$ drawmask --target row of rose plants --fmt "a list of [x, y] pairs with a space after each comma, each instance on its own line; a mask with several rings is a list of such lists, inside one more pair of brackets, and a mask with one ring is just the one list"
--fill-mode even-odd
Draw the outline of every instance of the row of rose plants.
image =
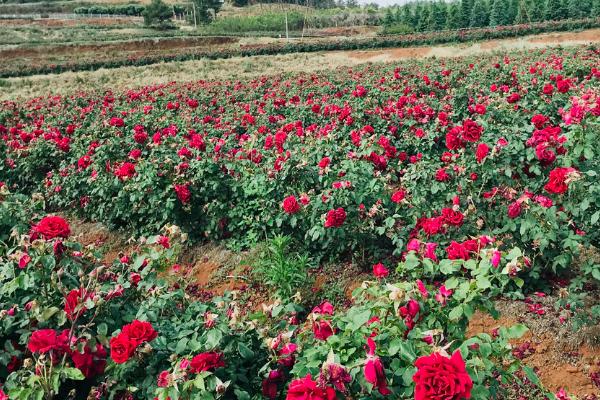
[[554, 49], [470, 58], [407, 61], [400, 65], [381, 65], [281, 77], [267, 77], [245, 82], [200, 82], [160, 85], [117, 93], [79, 93], [69, 96], [42, 97], [24, 102], [3, 102], [0, 113], [0, 150], [5, 157], [0, 167], [0, 178], [10, 189], [28, 193], [39, 190], [51, 208], [69, 210], [91, 219], [150, 235], [166, 224], [178, 225], [194, 239], [227, 239], [232, 246], [247, 247], [274, 234], [288, 234], [319, 255], [337, 258], [353, 256], [374, 260], [391, 253], [401, 257], [414, 239], [423, 244], [419, 250], [435, 260], [443, 258], [469, 260], [478, 251], [471, 238], [486, 235], [497, 237], [500, 249], [521, 248], [531, 262], [525, 267], [534, 279], [551, 270], [569, 270], [581, 246], [598, 245], [600, 208], [599, 162], [597, 146], [600, 111], [598, 49], [578, 47], [558, 52]]
[[[535, 34], [597, 28], [600, 24], [600, 18], [587, 18], [575, 20], [551, 21], [490, 28], [479, 28], [397, 35], [383, 35], [373, 38], [364, 39], [322, 40], [293, 43], [252, 44], [235, 48], [221, 48], [213, 50], [181, 49], [160, 54], [129, 55], [125, 56], [117, 52], [108, 60], [93, 60], [89, 59], [37, 64], [12, 62], [0, 66], [0, 78], [34, 75], [39, 74], [60, 73], [68, 71], [89, 71], [104, 68], [117, 68], [127, 66], [142, 66], [165, 62], [171, 62], [201, 59], [221, 59], [235, 57], [248, 57], [260, 55], [270, 55], [327, 51], [420, 46], [509, 38]], [[233, 37], [240, 35], [232, 32]], [[219, 31], [219, 35], [227, 34]], [[214, 36], [208, 36], [207, 40]]]
[[504, 286], [519, 283], [514, 267], [528, 262], [517, 248], [507, 253], [497, 251], [491, 238], [478, 238], [482, 248], [469, 260], [442, 260], [437, 270], [430, 270], [430, 260], [412, 248], [397, 272], [406, 281], [389, 281], [389, 269], [381, 263], [373, 267], [374, 277], [355, 291], [353, 304], [346, 310], [336, 310], [327, 300], [307, 310], [299, 305], [274, 302], [259, 312], [245, 308], [235, 292], [210, 299], [194, 298], [188, 291], [180, 266], [174, 264], [185, 235], [175, 226], [167, 226], [160, 235], [142, 239], [136, 253], [123, 253], [109, 265], [93, 245], [83, 246], [74, 239], [68, 222], [59, 216], [45, 214], [40, 196], [10, 195], [5, 185], [0, 195], [0, 220], [10, 235], [0, 242], [0, 367], [0, 396], [3, 400], [76, 398], [121, 399], [295, 399], [380, 398], [425, 399], [500, 399], [521, 370], [535, 384], [536, 375], [512, 357], [510, 339], [519, 338], [527, 329], [520, 325], [466, 337], [466, 326], [475, 309], [495, 312], [490, 298], [501, 292]]

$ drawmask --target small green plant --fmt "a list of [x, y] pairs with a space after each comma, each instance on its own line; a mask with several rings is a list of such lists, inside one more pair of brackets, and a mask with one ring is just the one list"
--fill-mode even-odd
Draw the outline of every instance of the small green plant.
[[275, 288], [277, 296], [284, 300], [288, 300], [300, 289], [307, 286], [310, 281], [308, 273], [311, 263], [309, 257], [305, 254], [301, 255], [290, 251], [291, 237], [279, 235], [269, 241], [267, 245], [260, 255], [259, 261], [256, 264], [256, 273], [262, 276], [266, 284]]

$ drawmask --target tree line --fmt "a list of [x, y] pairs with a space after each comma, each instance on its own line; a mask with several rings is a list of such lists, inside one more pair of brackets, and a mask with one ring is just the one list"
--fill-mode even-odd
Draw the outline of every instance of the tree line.
[[382, 23], [390, 33], [394, 32], [434, 31], [448, 29], [472, 28], [487, 27], [569, 19], [576, 19], [600, 16], [600, 0], [461, 0], [447, 3], [442, 0], [413, 2], [402, 6], [388, 7], [385, 11]]

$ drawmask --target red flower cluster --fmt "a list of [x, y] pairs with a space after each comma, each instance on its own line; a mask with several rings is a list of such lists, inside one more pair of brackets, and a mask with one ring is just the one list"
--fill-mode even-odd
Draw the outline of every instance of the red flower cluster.
[[318, 386], [317, 382], [313, 380], [310, 373], [303, 378], [297, 379], [292, 381], [289, 386], [286, 400], [336, 400], [336, 395], [335, 390], [331, 387], [322, 387]]
[[182, 204], [186, 204], [190, 202], [191, 197], [191, 193], [189, 189], [189, 185], [185, 184], [174, 184], [174, 189], [178, 198]]
[[326, 228], [335, 227], [340, 227], [344, 222], [346, 218], [346, 213], [344, 208], [340, 207], [340, 208], [329, 210], [326, 216], [325, 226]]
[[32, 353], [50, 353], [51, 359], [54, 363], [59, 362], [61, 358], [64, 354], [68, 354], [73, 362], [74, 366], [80, 370], [88, 378], [98, 375], [103, 373], [106, 365], [106, 359], [107, 355], [106, 351], [102, 345], [98, 343], [93, 350], [88, 344], [86, 339], [82, 339], [78, 342], [83, 343], [83, 352], [79, 352], [76, 347], [77, 341], [76, 339], [69, 340], [69, 330], [63, 330], [60, 334], [56, 331], [52, 329], [42, 329], [32, 333], [27, 346]]
[[567, 168], [559, 167], [551, 171], [549, 177], [549, 181], [544, 187], [545, 190], [551, 193], [557, 194], [561, 194], [565, 193], [568, 189], [568, 182], [570, 178], [574, 178], [579, 175], [576, 169], [572, 168]]
[[121, 364], [129, 360], [139, 345], [145, 342], [149, 342], [156, 338], [158, 335], [150, 323], [136, 320], [129, 324], [124, 326], [120, 334], [110, 340], [111, 357], [115, 363]]

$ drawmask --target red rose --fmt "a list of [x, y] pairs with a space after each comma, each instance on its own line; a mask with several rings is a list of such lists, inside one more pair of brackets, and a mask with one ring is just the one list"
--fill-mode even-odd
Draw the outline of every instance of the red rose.
[[129, 162], [125, 162], [116, 170], [114, 174], [120, 179], [122, 180], [126, 178], [130, 178], [134, 176], [136, 172], [134, 164]]
[[373, 274], [378, 278], [384, 278], [388, 276], [389, 275], [389, 271], [382, 263], [378, 263], [378, 264], [373, 265]]
[[57, 334], [55, 330], [51, 329], [41, 329], [43, 330], [38, 330], [32, 333], [27, 346], [29, 350], [33, 353], [45, 353], [55, 348], [57, 344]]
[[397, 190], [399, 191], [394, 192], [392, 196], [391, 197], [392, 202], [396, 203], [400, 203], [405, 197], [406, 196], [406, 192], [402, 190]]
[[34, 332], [31, 334], [27, 348], [33, 353], [39, 352], [40, 353], [46, 353], [54, 350], [54, 356], [69, 350], [69, 345], [68, 340], [69, 334], [69, 330], [63, 330], [59, 335], [54, 329], [42, 329]]
[[198, 373], [204, 371], [208, 371], [213, 370], [220, 367], [224, 367], [225, 363], [223, 359], [223, 354], [216, 352], [206, 352], [197, 355], [191, 360], [190, 367], [190, 371], [194, 373]]
[[442, 217], [434, 217], [432, 218], [425, 218], [422, 223], [422, 228], [425, 233], [429, 236], [437, 234], [441, 232], [442, 232], [442, 223], [444, 222], [444, 218]]
[[369, 337], [367, 340], [367, 360], [365, 364], [364, 371], [365, 380], [373, 385], [373, 387], [378, 389], [379, 393], [383, 395], [388, 395], [392, 393], [387, 386], [387, 381], [384, 368], [380, 358], [375, 355], [376, 346], [374, 341]]
[[272, 400], [277, 397], [278, 387], [278, 383], [283, 382], [283, 375], [280, 371], [276, 370], [271, 370], [267, 378], [263, 380], [262, 385], [262, 392], [263, 396], [268, 398]]
[[463, 122], [462, 137], [465, 141], [472, 142], [477, 142], [480, 138], [483, 131], [483, 127], [479, 126], [476, 122], [469, 119], [467, 119]]
[[323, 341], [334, 334], [333, 328], [329, 322], [325, 320], [321, 320], [313, 323], [313, 332], [316, 339], [323, 340]]
[[330, 210], [327, 214], [326, 219], [325, 226], [326, 228], [333, 227], [337, 227], [341, 226], [344, 222], [346, 218], [346, 213], [344, 209], [340, 207], [340, 208]]
[[323, 169], [330, 165], [330, 161], [331, 161], [329, 157], [323, 157], [319, 163], [318, 164], [319, 168]]
[[520, 100], [520, 96], [519, 93], [513, 93], [507, 98], [507, 102], [511, 104], [518, 102]]
[[455, 211], [451, 208], [443, 208], [442, 211], [442, 216], [445, 223], [449, 225], [456, 226], [460, 226], [463, 224], [464, 216], [461, 212], [457, 211]]
[[116, 127], [123, 127], [124, 125], [124, 121], [122, 118], [116, 117], [112, 117], [109, 122], [109, 125]]
[[311, 375], [309, 374], [302, 378], [294, 380], [289, 384], [286, 400], [336, 400], [336, 394], [334, 389], [330, 387], [322, 388], [317, 385], [317, 382], [313, 381]]
[[440, 182], [445, 182], [450, 180], [451, 178], [449, 174], [447, 172], [445, 168], [441, 168], [437, 170], [435, 175], [435, 179]]
[[488, 145], [484, 143], [480, 143], [477, 147], [476, 152], [476, 159], [478, 163], [481, 163], [485, 157], [489, 154], [490, 149]]
[[465, 368], [465, 364], [459, 351], [456, 351], [451, 358], [445, 357], [438, 353], [418, 358], [415, 363], [417, 371], [413, 377], [415, 384], [415, 400], [426, 400], [435, 399], [454, 400], [469, 399], [471, 396], [471, 391], [473, 383]]
[[70, 228], [68, 223], [62, 218], [58, 216], [47, 216], [42, 218], [39, 223], [32, 228], [32, 237], [36, 238], [40, 236], [46, 240], [50, 240], [57, 237], [68, 238], [70, 234]]
[[165, 370], [160, 373], [157, 380], [157, 386], [160, 387], [168, 387], [172, 379], [172, 378], [168, 371]]
[[182, 204], [188, 204], [191, 198], [191, 193], [187, 184], [174, 184], [174, 189], [178, 198]]
[[469, 256], [468, 251], [463, 245], [454, 241], [451, 242], [451, 243], [446, 249], [448, 259], [458, 259], [469, 260]]
[[120, 364], [127, 362], [134, 352], [137, 345], [130, 338], [125, 335], [121, 333], [118, 336], [111, 338], [110, 343], [111, 358], [115, 363]]
[[567, 168], [559, 167], [551, 171], [549, 175], [549, 181], [544, 187], [545, 190], [551, 193], [558, 194], [562, 194], [566, 192], [568, 188], [567, 184], [567, 180], [569, 177], [569, 175], [576, 175], [577, 171], [573, 168]]
[[446, 146], [448, 150], [455, 150], [459, 148], [463, 147], [463, 143], [461, 139], [460, 140], [460, 136], [462, 129], [460, 126], [451, 129], [447, 132], [445, 140], [446, 142]]
[[283, 210], [288, 214], [294, 214], [300, 211], [300, 206], [295, 196], [291, 195], [290, 195], [283, 200], [282, 205]]
[[107, 355], [106, 351], [102, 345], [98, 343], [94, 351], [86, 344], [84, 347], [84, 352], [80, 353], [76, 350], [70, 353], [75, 367], [79, 369], [83, 373], [86, 378], [90, 378], [99, 375], [103, 374], [106, 366], [106, 359]]
[[535, 149], [535, 153], [538, 160], [540, 160], [543, 165], [549, 165], [553, 163], [556, 159], [556, 155], [549, 147], [547, 143], [539, 143]]
[[508, 207], [508, 214], [509, 218], [513, 219], [519, 216], [522, 212], [522, 207], [520, 203], [518, 202], [512, 202]]
[[137, 346], [144, 342], [149, 342], [156, 338], [158, 335], [157, 333], [149, 322], [134, 320], [129, 324], [124, 326], [122, 329], [121, 335], [125, 335]]
[[81, 289], [74, 289], [69, 292], [65, 298], [64, 310], [70, 320], [74, 320], [84, 313], [86, 309], [83, 305], [84, 302], [92, 296], [84, 290], [86, 289], [79, 288]]

